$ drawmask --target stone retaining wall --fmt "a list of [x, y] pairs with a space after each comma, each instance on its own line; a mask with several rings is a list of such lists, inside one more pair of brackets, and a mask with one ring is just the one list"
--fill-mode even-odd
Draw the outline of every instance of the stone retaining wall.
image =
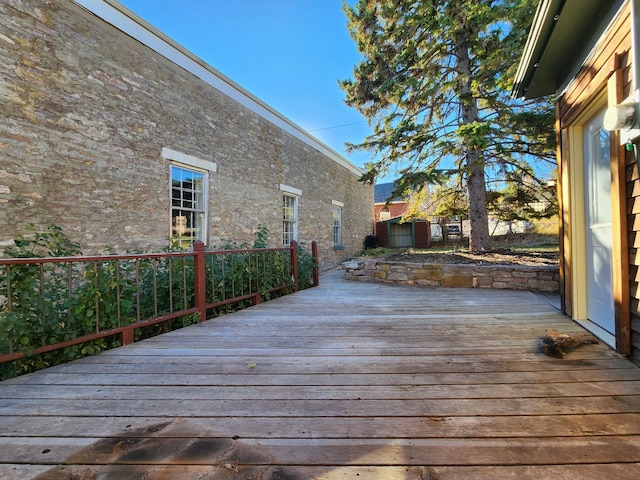
[[349, 280], [370, 281], [399, 284], [433, 286], [473, 288], [481, 288], [525, 290], [548, 293], [559, 293], [560, 289], [559, 268], [554, 266], [542, 266], [538, 267], [528, 266], [500, 265], [456, 264], [433, 264], [394, 262], [373, 259], [345, 261], [342, 266], [346, 271], [345, 278]]

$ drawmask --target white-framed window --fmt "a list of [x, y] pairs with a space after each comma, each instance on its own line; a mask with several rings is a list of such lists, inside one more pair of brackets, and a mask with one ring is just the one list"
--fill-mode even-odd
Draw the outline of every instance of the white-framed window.
[[342, 210], [344, 205], [342, 202], [334, 201], [332, 203], [333, 231], [333, 241], [334, 247], [341, 246], [342, 242]]
[[283, 229], [283, 245], [290, 245], [291, 241], [298, 239], [298, 206], [299, 198], [302, 192], [298, 189], [284, 185], [280, 185], [280, 189], [282, 193], [282, 207]]
[[287, 194], [283, 194], [283, 245], [290, 245], [292, 240], [296, 240], [297, 236], [297, 197]]
[[202, 172], [173, 164], [170, 166], [171, 172], [171, 237], [174, 243], [180, 246], [185, 247], [192, 245], [194, 241], [199, 240], [205, 242], [206, 234], [207, 204], [206, 200], [207, 182], [207, 174]]
[[166, 148], [162, 148], [162, 157], [169, 160], [170, 182], [170, 235], [173, 246], [190, 247], [197, 239], [207, 243], [208, 191], [209, 174], [216, 171], [216, 163], [201, 159]]

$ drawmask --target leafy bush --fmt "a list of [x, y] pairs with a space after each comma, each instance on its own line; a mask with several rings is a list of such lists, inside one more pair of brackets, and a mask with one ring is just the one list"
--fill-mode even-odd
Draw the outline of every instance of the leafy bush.
[[313, 279], [316, 266], [315, 260], [311, 253], [306, 249], [306, 245], [304, 243], [300, 243], [297, 248], [298, 266], [298, 270], [299, 288], [300, 290], [312, 287], [313, 285]]
[[[34, 349], [72, 339], [99, 331], [128, 325], [136, 322], [185, 310], [195, 305], [195, 273], [193, 256], [128, 259], [115, 259], [105, 255], [99, 261], [50, 263], [0, 266], [0, 353], [26, 352], [26, 358], [0, 365], [0, 380], [96, 353], [121, 344], [116, 335], [38, 355], [31, 355]], [[252, 252], [207, 254], [205, 263], [207, 303], [220, 303], [236, 297], [258, 292], [264, 300], [290, 292], [293, 285], [289, 251], [268, 249], [268, 230], [258, 225]], [[25, 258], [80, 255], [79, 246], [69, 240], [59, 227], [50, 224], [45, 232], [35, 232], [32, 239], [18, 238], [6, 253], [13, 258]], [[135, 339], [145, 338], [198, 322], [198, 315], [186, 315], [163, 323], [136, 329]], [[302, 246], [298, 245], [299, 283], [301, 289], [312, 286], [314, 259]], [[220, 306], [208, 312], [208, 318], [251, 305], [249, 299]], [[223, 250], [248, 249], [250, 245], [225, 242]], [[274, 290], [281, 285], [287, 286], [284, 290]]]

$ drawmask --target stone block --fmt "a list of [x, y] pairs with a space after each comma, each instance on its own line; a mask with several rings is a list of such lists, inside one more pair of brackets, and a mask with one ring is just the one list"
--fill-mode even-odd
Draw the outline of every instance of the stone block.
[[448, 277], [455, 276], [460, 274], [460, 268], [456, 265], [448, 265], [444, 264], [446, 265], [442, 265], [443, 276]]
[[391, 265], [390, 267], [390, 271], [393, 272], [401, 272], [406, 273], [409, 269], [408, 265]]
[[546, 293], [559, 293], [560, 289], [559, 283], [552, 280], [529, 279], [528, 284], [528, 289], [532, 291], [536, 291]]
[[488, 275], [492, 276], [494, 278], [511, 278], [513, 273], [512, 267], [506, 266], [495, 266], [488, 269], [489, 271]]
[[443, 277], [443, 273], [442, 269], [435, 270], [435, 269], [427, 272], [426, 278], [431, 281], [441, 282], [439, 281], [441, 281]]
[[406, 272], [390, 272], [387, 276], [387, 280], [399, 282], [403, 282], [408, 280], [408, 276]]
[[536, 277], [540, 280], [553, 280], [554, 276], [557, 272], [558, 271], [550, 270], [543, 270], [538, 273], [538, 277]]
[[447, 276], [443, 277], [441, 281], [441, 285], [446, 287], [473, 288], [473, 277], [469, 275], [455, 275], [453, 276]]
[[526, 278], [513, 278], [508, 281], [510, 287], [509, 288], [521, 289], [522, 287], [527, 288], [528, 283], [530, 279]]
[[355, 260], [351, 260], [351, 261], [342, 262], [341, 267], [342, 265], [342, 269], [353, 270], [357, 269], [361, 267], [361, 263], [359, 261]]
[[442, 270], [442, 265], [438, 264], [424, 264], [420, 267], [428, 271], [438, 271]]
[[538, 270], [534, 269], [514, 269], [512, 273], [512, 277], [517, 278], [537, 278], [538, 274]]
[[365, 270], [375, 270], [377, 265], [377, 260], [368, 259], [364, 261], [364, 266]]
[[413, 270], [409, 272], [409, 279], [412, 280], [419, 280], [426, 279], [427, 275], [425, 271], [413, 271]]

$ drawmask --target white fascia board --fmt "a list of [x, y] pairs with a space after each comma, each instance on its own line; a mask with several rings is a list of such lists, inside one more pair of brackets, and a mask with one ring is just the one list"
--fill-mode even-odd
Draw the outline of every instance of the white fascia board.
[[360, 176], [365, 172], [329, 147], [292, 122], [281, 114], [177, 43], [115, 0], [73, 0], [78, 4], [102, 19], [148, 47], [177, 65], [186, 70], [242, 105], [313, 148], [356, 175]]

